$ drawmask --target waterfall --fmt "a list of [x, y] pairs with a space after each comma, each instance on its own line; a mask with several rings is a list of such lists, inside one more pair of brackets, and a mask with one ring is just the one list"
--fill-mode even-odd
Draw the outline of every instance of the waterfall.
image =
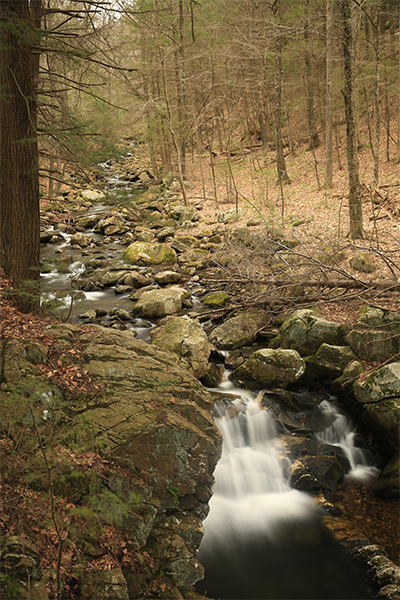
[[325, 443], [339, 447], [343, 450], [349, 461], [351, 468], [348, 477], [361, 480], [376, 477], [379, 471], [374, 465], [374, 461], [372, 455], [368, 450], [355, 446], [355, 435], [351, 421], [330, 402], [324, 399], [319, 406], [322, 413], [327, 415], [330, 425], [318, 433], [318, 437]]

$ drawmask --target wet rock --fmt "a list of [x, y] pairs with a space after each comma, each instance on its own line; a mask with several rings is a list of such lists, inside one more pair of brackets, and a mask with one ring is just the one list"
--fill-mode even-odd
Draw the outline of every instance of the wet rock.
[[111, 309], [109, 313], [110, 318], [111, 317], [115, 317], [124, 321], [130, 321], [132, 318], [131, 314], [127, 311], [118, 307], [114, 307], [116, 308]]
[[394, 449], [399, 449], [400, 415], [400, 398], [391, 398], [375, 403], [364, 404], [362, 415], [362, 420], [374, 434], [380, 446], [387, 451], [388, 447]]
[[172, 263], [176, 262], [176, 251], [168, 245], [155, 243], [135, 242], [125, 249], [123, 256], [125, 260], [132, 264], [136, 264], [142, 266], [157, 264]]
[[141, 273], [136, 271], [132, 271], [125, 276], [123, 280], [123, 284], [135, 288], [141, 288], [147, 286], [151, 283], [151, 279]]
[[78, 315], [78, 318], [82, 319], [86, 319], [90, 320], [98, 318], [97, 317], [97, 315], [96, 310], [89, 310], [85, 312]]
[[192, 373], [198, 378], [204, 377], [207, 372], [208, 366], [208, 359], [210, 354], [211, 348], [206, 335], [198, 321], [191, 319], [185, 315], [181, 317], [168, 317], [160, 322], [156, 328], [152, 330], [151, 335], [152, 343], [157, 345], [161, 349], [170, 351], [177, 356], [180, 362], [189, 366]]
[[71, 236], [70, 241], [70, 245], [73, 246], [79, 246], [82, 248], [84, 248], [90, 245], [93, 241], [93, 239], [89, 236], [85, 235], [80, 232], [78, 232]]
[[214, 388], [218, 386], [223, 380], [224, 371], [222, 366], [211, 362], [208, 366], [207, 371], [201, 379], [202, 384], [207, 387]]
[[240, 366], [242, 364], [243, 364], [245, 360], [241, 353], [239, 349], [237, 349], [230, 352], [229, 353], [225, 360], [225, 365], [228, 369], [233, 370]]
[[43, 231], [43, 229], [40, 233], [40, 243], [48, 243], [51, 239], [54, 236], [55, 232], [54, 230], [47, 230]]
[[353, 392], [357, 400], [362, 404], [366, 403], [377, 402], [389, 397], [400, 397], [400, 362], [394, 362], [379, 369], [373, 372], [363, 382], [357, 381], [353, 386]]
[[331, 414], [331, 423], [328, 419], [327, 415], [320, 410], [319, 405], [321, 401], [321, 397], [317, 395], [312, 397], [310, 394], [300, 394], [285, 390], [276, 389], [278, 390], [265, 390], [262, 395], [261, 400], [261, 405], [271, 413], [278, 423], [283, 424], [283, 429], [287, 428], [311, 433], [320, 431], [331, 424], [335, 417]]
[[332, 456], [305, 456], [294, 461], [291, 468], [290, 481], [294, 488], [302, 491], [311, 493], [330, 492], [334, 491], [350, 469], [350, 464], [346, 457], [338, 455]]
[[114, 286], [119, 282], [124, 279], [127, 274], [127, 270], [108, 270], [101, 274], [98, 280], [101, 285], [105, 287], [110, 287]]
[[115, 568], [108, 571], [97, 571], [84, 573], [81, 577], [81, 600], [92, 600], [96, 598], [101, 598], [105, 600], [129, 600], [128, 588], [127, 583], [121, 568]]
[[217, 348], [224, 349], [236, 349], [254, 342], [256, 338], [257, 331], [267, 323], [267, 317], [264, 311], [255, 309], [251, 309], [227, 320], [221, 325], [215, 328], [210, 335], [210, 340]]
[[182, 308], [184, 300], [190, 298], [190, 293], [178, 286], [173, 286], [168, 288], [149, 290], [142, 293], [136, 304], [132, 309], [135, 314], [149, 318], [159, 318], [178, 313]]
[[341, 324], [329, 321], [317, 315], [310, 309], [301, 309], [296, 311], [287, 319], [283, 323], [280, 328], [280, 335], [271, 343], [271, 347], [278, 348], [276, 347], [295, 349], [303, 356], [309, 356], [315, 354], [323, 343], [335, 346], [344, 346], [344, 335], [346, 332], [346, 327]]
[[400, 480], [399, 476], [400, 468], [400, 459], [397, 452], [389, 461], [379, 477], [372, 491], [378, 496], [386, 498], [398, 498], [400, 489]]
[[[372, 578], [382, 588], [377, 596], [381, 598], [389, 597], [400, 598], [400, 568], [396, 565], [388, 558], [384, 549], [378, 545], [367, 542], [367, 543], [350, 551], [353, 557], [365, 563]], [[390, 587], [389, 592], [392, 596], [386, 596], [383, 591], [386, 587]], [[397, 595], [392, 595], [397, 593]]]
[[275, 387], [285, 387], [297, 381], [305, 371], [305, 363], [297, 351], [288, 349], [261, 349], [253, 353], [250, 358], [237, 368], [230, 376], [237, 384], [253, 389], [257, 389]]

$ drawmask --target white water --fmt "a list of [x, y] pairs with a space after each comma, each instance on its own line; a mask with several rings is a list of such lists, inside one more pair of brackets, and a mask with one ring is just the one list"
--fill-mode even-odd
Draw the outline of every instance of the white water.
[[[355, 479], [363, 480], [378, 476], [379, 470], [373, 464], [373, 457], [367, 450], [355, 446], [354, 441], [355, 436], [351, 421], [343, 414], [331, 403], [324, 399], [319, 406], [320, 410], [328, 416], [331, 423], [327, 428], [318, 433], [318, 437], [325, 443], [342, 448], [350, 463], [351, 469], [347, 477]], [[333, 423], [332, 416], [334, 417]]]

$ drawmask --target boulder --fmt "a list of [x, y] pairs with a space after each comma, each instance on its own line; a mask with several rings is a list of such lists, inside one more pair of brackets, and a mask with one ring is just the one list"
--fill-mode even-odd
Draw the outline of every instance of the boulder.
[[93, 202], [97, 202], [105, 199], [105, 195], [104, 192], [95, 190], [85, 190], [81, 192], [81, 196], [83, 200]]
[[363, 381], [356, 381], [353, 386], [353, 392], [358, 402], [363, 404], [377, 402], [390, 397], [400, 397], [400, 362], [394, 362], [373, 372]]
[[353, 269], [363, 273], [371, 273], [375, 271], [377, 267], [373, 263], [371, 259], [370, 255], [364, 252], [360, 252], [355, 255], [349, 261], [350, 265]]
[[316, 493], [328, 493], [334, 491], [350, 469], [350, 465], [347, 458], [338, 454], [330, 456], [304, 456], [294, 461], [291, 468], [290, 481], [294, 488], [305, 492]]
[[397, 452], [389, 461], [379, 477], [372, 491], [378, 496], [388, 498], [399, 498], [400, 482], [399, 476], [400, 468], [400, 458]]
[[231, 374], [230, 378], [240, 385], [252, 389], [257, 389], [275, 387], [285, 387], [296, 382], [305, 372], [305, 363], [297, 351], [288, 349], [260, 349], [255, 352], [241, 365]]
[[354, 352], [347, 346], [336, 346], [322, 343], [315, 355], [305, 358], [306, 366], [306, 377], [310, 379], [335, 379], [341, 376], [347, 364], [356, 359]]
[[202, 302], [204, 305], [212, 307], [217, 306], [222, 306], [226, 304], [229, 299], [229, 294], [225, 292], [221, 291], [217, 292], [215, 292], [208, 294], [202, 298]]
[[173, 283], [178, 283], [181, 278], [181, 274], [179, 272], [171, 271], [161, 271], [155, 275], [155, 279], [158, 284], [161, 285], [165, 285]]
[[128, 263], [135, 264], [142, 266], [157, 264], [164, 264], [176, 262], [176, 253], [174, 249], [165, 244], [140, 242], [134, 242], [127, 247], [124, 252], [123, 257]]
[[107, 270], [100, 275], [99, 282], [102, 286], [107, 287], [115, 286], [120, 280], [122, 281], [127, 274], [127, 270]]
[[123, 284], [135, 288], [141, 288], [147, 286], [151, 282], [150, 278], [137, 271], [132, 271], [126, 275], [123, 280]]
[[344, 345], [344, 335], [346, 332], [346, 327], [339, 323], [328, 321], [324, 318], [317, 315], [310, 309], [301, 309], [295, 311], [289, 318], [284, 321], [280, 328], [280, 335], [272, 341], [271, 347], [275, 348], [279, 347], [297, 350], [303, 356], [309, 356], [316, 353], [323, 343], [335, 346], [340, 346]]
[[152, 330], [151, 335], [152, 343], [157, 345], [161, 349], [166, 350], [177, 356], [178, 361], [182, 364], [188, 366], [195, 377], [200, 378], [206, 375], [208, 368], [208, 360], [211, 350], [211, 346], [203, 329], [198, 321], [191, 319], [187, 316], [180, 317], [166, 317]]
[[360, 314], [352, 330], [346, 337], [346, 342], [360, 359], [370, 361], [383, 360], [391, 357], [397, 354], [400, 350], [400, 314], [393, 311], [383, 309], [376, 307], [367, 306], [361, 309]]
[[256, 338], [258, 330], [268, 323], [267, 316], [264, 311], [256, 309], [251, 309], [227, 320], [221, 325], [215, 328], [210, 335], [210, 340], [217, 348], [224, 349], [236, 349], [254, 342]]
[[181, 263], [197, 263], [204, 264], [211, 256], [210, 252], [204, 249], [200, 248], [190, 248], [178, 256], [178, 261]]
[[[301, 430], [310, 434], [320, 431], [330, 425], [330, 418], [332, 423], [335, 417], [332, 412], [329, 418], [329, 413], [320, 410], [319, 405], [321, 401], [321, 397], [317, 395], [303, 394], [296, 393], [288, 390], [277, 389], [275, 390], [264, 390], [260, 401], [262, 406], [271, 413], [275, 420], [280, 424], [283, 431], [290, 430]], [[317, 453], [314, 448], [313, 454]]]
[[178, 313], [182, 309], [182, 305], [185, 300], [190, 298], [190, 293], [183, 288], [176, 286], [170, 286], [172, 287], [161, 289], [155, 289], [146, 291], [141, 294], [139, 299], [133, 309], [135, 314], [149, 318], [159, 318]]
[[392, 449], [399, 449], [400, 415], [400, 397], [387, 399], [376, 403], [370, 403], [364, 404], [364, 408], [362, 414], [362, 421], [366, 424], [367, 428], [373, 432], [381, 447], [387, 449], [388, 445]]
[[80, 232], [78, 232], [71, 236], [70, 241], [71, 246], [76, 245], [80, 246], [81, 247], [86, 247], [90, 245], [93, 241], [93, 238]]

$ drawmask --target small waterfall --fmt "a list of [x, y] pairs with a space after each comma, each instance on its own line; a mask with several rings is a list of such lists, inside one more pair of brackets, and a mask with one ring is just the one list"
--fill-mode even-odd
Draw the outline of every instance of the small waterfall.
[[328, 426], [317, 434], [321, 441], [341, 448], [349, 460], [351, 467], [348, 477], [356, 479], [368, 479], [372, 477], [376, 477], [379, 471], [374, 465], [373, 456], [368, 450], [355, 446], [354, 440], [355, 435], [351, 421], [330, 402], [324, 399], [319, 406], [320, 410], [328, 417], [329, 426]]

